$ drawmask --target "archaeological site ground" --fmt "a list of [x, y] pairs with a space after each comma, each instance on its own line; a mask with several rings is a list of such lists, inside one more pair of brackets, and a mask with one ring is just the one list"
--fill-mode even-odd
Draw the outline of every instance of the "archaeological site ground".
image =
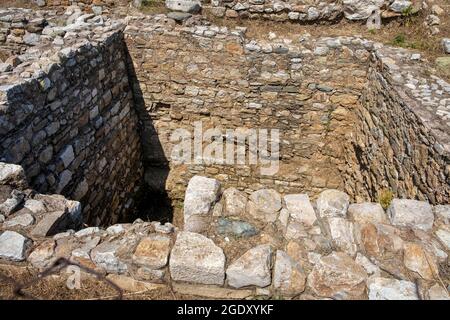
[[117, 299], [362, 300], [450, 300], [450, 3], [446, 0], [138, 0], [35, 0], [31, 1], [0, 1], [0, 299]]

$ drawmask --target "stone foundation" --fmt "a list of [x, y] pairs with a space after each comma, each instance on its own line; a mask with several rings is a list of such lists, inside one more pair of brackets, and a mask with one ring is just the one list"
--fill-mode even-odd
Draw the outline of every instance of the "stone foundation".
[[[23, 170], [17, 166], [1, 164], [2, 202], [0, 212], [7, 217], [0, 225], [0, 262], [4, 268], [27, 265], [36, 270], [43, 270], [62, 257], [103, 274], [125, 292], [148, 291], [170, 286], [177, 293], [214, 298], [250, 299], [262, 296], [287, 299], [410, 299], [450, 299], [447, 290], [443, 285], [448, 285], [447, 261], [450, 248], [448, 223], [450, 210], [449, 206], [435, 206], [415, 200], [394, 199], [386, 212], [378, 203], [349, 204], [349, 195], [337, 190], [324, 190], [315, 202], [310, 200], [307, 194], [290, 194], [283, 197], [272, 189], [261, 189], [248, 196], [232, 187], [223, 191], [218, 180], [197, 176], [191, 179], [185, 199], [184, 214], [186, 224], [184, 232], [167, 223], [137, 221], [132, 224], [120, 224], [109, 226], [106, 230], [92, 227], [76, 231], [68, 230], [81, 205], [58, 196], [45, 196], [15, 187], [25, 185]], [[57, 214], [59, 219], [49, 219]], [[67, 210], [54, 212], [49, 210]]]

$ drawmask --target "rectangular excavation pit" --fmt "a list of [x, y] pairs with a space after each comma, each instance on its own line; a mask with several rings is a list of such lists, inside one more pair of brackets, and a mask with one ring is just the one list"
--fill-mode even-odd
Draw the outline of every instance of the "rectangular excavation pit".
[[[425, 125], [422, 118], [428, 115], [417, 100], [405, 95], [403, 87], [393, 80], [389, 65], [380, 53], [390, 54], [394, 57], [401, 52], [373, 48], [373, 43], [356, 38], [311, 39], [304, 43], [259, 40], [247, 41], [241, 31], [232, 32], [215, 27], [195, 26], [188, 30], [149, 22], [131, 20], [127, 28], [106, 32], [89, 43], [64, 52], [58, 65], [53, 65], [32, 81], [25, 81], [14, 71], [2, 77], [2, 84], [11, 83], [16, 85], [2, 86], [3, 100], [0, 142], [2, 161], [22, 164], [32, 187], [41, 192], [60, 193], [82, 202], [87, 224], [105, 225], [137, 218], [172, 220], [179, 226], [185, 187], [193, 175], [211, 176], [221, 180], [223, 187], [233, 186], [247, 192], [270, 187], [282, 193], [308, 193], [313, 197], [326, 188], [345, 190], [353, 200], [377, 200], [385, 190], [398, 197], [426, 199], [435, 204], [449, 202], [449, 164], [446, 128], [435, 114]], [[197, 122], [205, 129], [278, 129], [281, 135], [279, 171], [273, 176], [262, 175], [257, 165], [175, 164], [170, 156], [176, 143], [170, 139], [178, 128], [192, 133]], [[415, 67], [406, 64], [408, 72], [413, 72]], [[429, 78], [430, 85], [439, 81]]]

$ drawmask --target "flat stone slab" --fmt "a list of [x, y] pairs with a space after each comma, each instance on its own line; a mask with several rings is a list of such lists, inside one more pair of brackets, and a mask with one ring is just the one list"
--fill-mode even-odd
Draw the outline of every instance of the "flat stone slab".
[[170, 256], [169, 267], [172, 279], [176, 281], [180, 281], [203, 284], [211, 284], [222, 285], [224, 282], [225, 268], [225, 256], [222, 249], [214, 244], [212, 240], [200, 234], [185, 231], [179, 233]]
[[6, 259], [12, 261], [22, 261], [26, 259], [26, 253], [27, 249], [31, 246], [32, 242], [31, 240], [14, 231], [4, 231], [0, 236], [0, 258]]
[[270, 285], [271, 281], [271, 260], [272, 250], [270, 245], [260, 245], [249, 250], [229, 266], [226, 272], [228, 283], [228, 285], [235, 288], [238, 288], [255, 285], [253, 286], [264, 287]]
[[48, 213], [44, 215], [43, 219], [38, 222], [31, 232], [32, 235], [41, 237], [50, 236], [57, 234], [57, 233], [65, 231], [70, 219], [68, 214], [64, 211], [55, 211], [57, 212]]
[[408, 227], [420, 229], [426, 231], [430, 230], [433, 227], [434, 217], [431, 205], [427, 202], [414, 200], [404, 199], [393, 199], [391, 204], [387, 211], [389, 217], [392, 225], [404, 227]]

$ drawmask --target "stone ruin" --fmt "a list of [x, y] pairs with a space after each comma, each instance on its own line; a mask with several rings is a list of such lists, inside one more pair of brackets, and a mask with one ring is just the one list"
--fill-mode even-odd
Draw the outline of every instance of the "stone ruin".
[[[248, 39], [244, 27], [229, 28], [216, 26], [195, 15], [181, 23], [163, 14], [116, 16], [93, 9], [91, 14], [71, 5], [62, 12], [51, 7], [44, 10], [12, 9], [0, 10], [0, 105], [0, 263], [2, 267], [27, 266], [41, 272], [61, 256], [98, 271], [125, 290], [136, 291], [170, 286], [177, 292], [213, 298], [247, 299], [259, 296], [310, 299], [448, 299], [450, 235], [450, 160], [450, 84], [437, 76], [420, 54], [356, 37], [315, 38], [305, 33], [292, 40], [271, 34], [266, 38]], [[178, 129], [192, 130], [194, 124], [201, 122], [204, 128], [272, 128], [280, 130], [279, 172], [272, 176], [262, 175], [258, 165], [229, 165], [218, 163], [177, 164], [170, 156], [175, 144], [170, 134]], [[378, 203], [388, 192], [388, 202]], [[54, 2], [57, 7], [71, 3]]]

